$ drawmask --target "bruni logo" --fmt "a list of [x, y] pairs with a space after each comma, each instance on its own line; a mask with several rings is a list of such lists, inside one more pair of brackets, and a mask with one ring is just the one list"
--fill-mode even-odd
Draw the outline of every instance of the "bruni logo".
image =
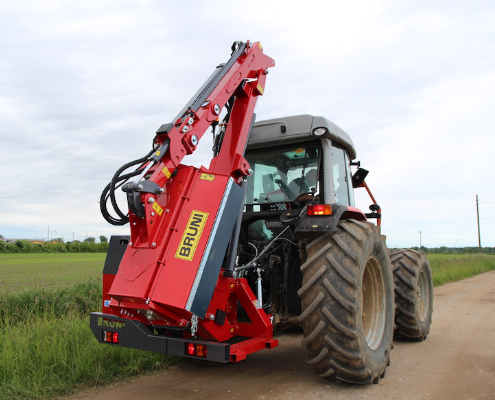
[[120, 329], [124, 329], [125, 325], [125, 322], [110, 318], [98, 317], [98, 326], [112, 328]]

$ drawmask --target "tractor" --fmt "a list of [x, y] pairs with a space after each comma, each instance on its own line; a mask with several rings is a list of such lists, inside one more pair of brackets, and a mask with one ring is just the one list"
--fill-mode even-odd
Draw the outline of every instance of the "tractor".
[[[356, 150], [349, 134], [322, 116], [301, 115], [257, 121], [253, 110], [259, 96], [263, 96], [267, 72], [276, 63], [265, 55], [260, 43], [234, 42], [230, 59], [217, 67], [211, 76], [171, 122], [162, 125], [156, 132], [150, 152], [142, 158], [126, 164], [116, 172], [102, 194], [100, 204], [103, 217], [113, 225], [130, 224], [130, 235], [112, 236], [103, 273], [103, 311], [91, 313], [91, 328], [100, 344], [133, 348], [222, 363], [242, 361], [251, 353], [279, 345], [273, 330], [302, 329], [309, 362], [323, 378], [360, 384], [377, 383], [389, 363], [394, 336], [416, 341], [423, 341], [429, 333], [432, 315], [433, 291], [430, 265], [424, 253], [409, 249], [390, 252], [380, 229], [382, 213], [365, 180], [368, 173], [356, 160]], [[209, 166], [199, 168], [181, 164], [182, 159], [195, 151], [204, 132], [211, 127], [213, 134], [213, 155]], [[368, 191], [372, 203], [366, 213], [355, 206], [354, 191], [357, 187]], [[115, 193], [120, 187], [126, 195], [128, 212], [120, 210]], [[114, 213], [109, 212], [108, 201], [113, 205]]]

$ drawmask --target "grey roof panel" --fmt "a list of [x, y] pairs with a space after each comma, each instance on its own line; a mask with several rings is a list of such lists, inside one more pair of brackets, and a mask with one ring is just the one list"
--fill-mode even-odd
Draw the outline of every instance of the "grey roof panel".
[[320, 116], [304, 115], [294, 116], [277, 118], [263, 121], [259, 121], [254, 124], [248, 145], [248, 148], [257, 148], [276, 145], [276, 144], [295, 143], [309, 140], [315, 138], [312, 134], [313, 130], [319, 127], [324, 127], [328, 129], [329, 134], [325, 136], [348, 149], [351, 160], [356, 158], [356, 151], [352, 140], [346, 132], [332, 122], [325, 118]]

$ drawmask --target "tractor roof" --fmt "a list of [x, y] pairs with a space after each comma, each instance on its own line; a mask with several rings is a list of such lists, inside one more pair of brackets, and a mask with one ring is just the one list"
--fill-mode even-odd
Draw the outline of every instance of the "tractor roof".
[[247, 148], [255, 148], [268, 147], [288, 143], [293, 143], [306, 141], [315, 138], [312, 133], [316, 128], [327, 128], [329, 133], [323, 136], [326, 137], [348, 149], [349, 155], [351, 159], [356, 159], [356, 151], [352, 140], [346, 132], [332, 122], [325, 118], [320, 116], [304, 115], [277, 118], [263, 121], [259, 121], [254, 124]]

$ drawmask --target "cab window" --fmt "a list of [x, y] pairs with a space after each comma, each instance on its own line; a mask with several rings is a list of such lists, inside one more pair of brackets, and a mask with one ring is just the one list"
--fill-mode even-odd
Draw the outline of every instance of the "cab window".
[[343, 149], [332, 146], [332, 159], [333, 179], [335, 195], [335, 199], [336, 203], [344, 205], [351, 205], [348, 189], [348, 177], [346, 157]]
[[296, 145], [274, 149], [249, 151], [245, 156], [253, 171], [253, 175], [248, 178], [248, 185], [246, 199], [246, 204], [256, 204], [293, 201], [302, 193], [314, 192], [318, 191], [318, 170], [320, 151], [319, 144], [313, 144], [306, 145]]

